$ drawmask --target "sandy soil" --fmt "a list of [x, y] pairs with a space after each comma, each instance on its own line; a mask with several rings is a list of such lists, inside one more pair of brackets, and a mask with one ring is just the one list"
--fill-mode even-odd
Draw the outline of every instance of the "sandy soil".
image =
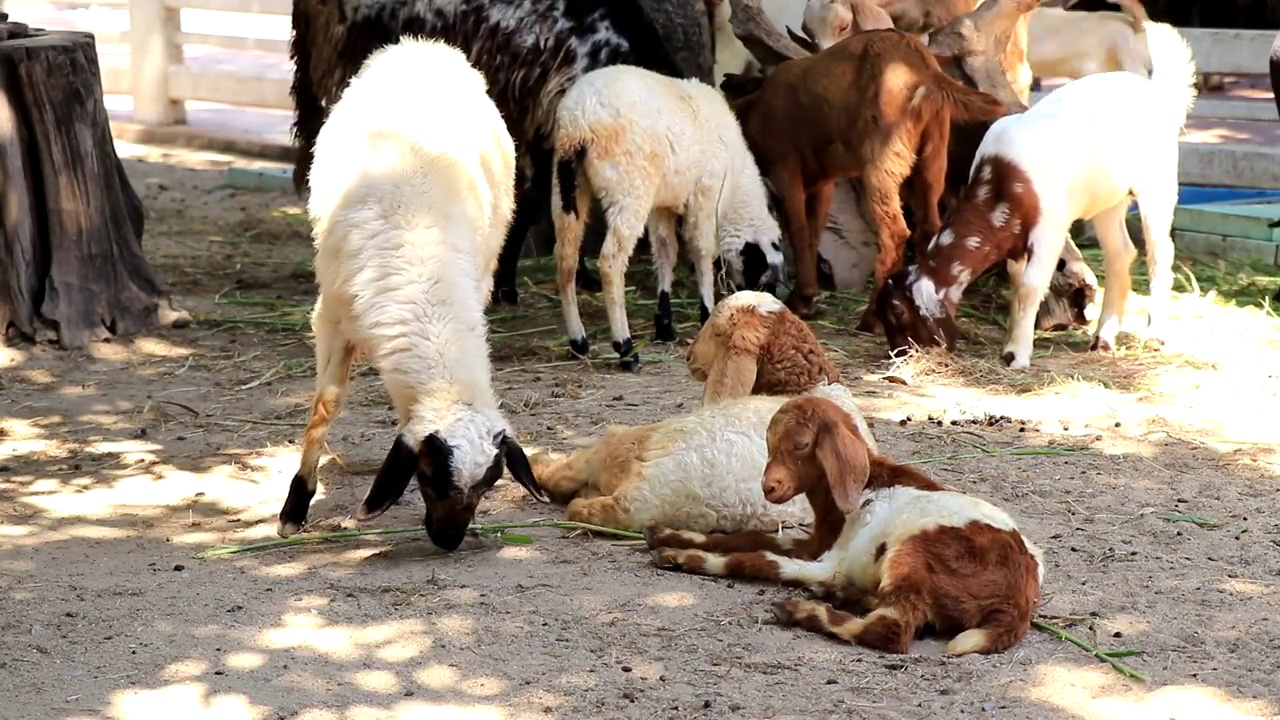
[[[0, 347], [0, 695], [10, 718], [405, 720], [660, 718], [1080, 718], [1222, 720], [1278, 716], [1280, 537], [1280, 432], [1276, 428], [1280, 326], [1274, 317], [1184, 295], [1166, 352], [1089, 356], [1078, 333], [1040, 338], [1032, 371], [1014, 374], [995, 365], [999, 328], [974, 320], [966, 325], [974, 337], [954, 362], [937, 356], [890, 369], [879, 340], [840, 331], [858, 309], [838, 303], [818, 326], [851, 376], [881, 444], [899, 459], [925, 460], [939, 478], [1010, 509], [1047, 555], [1045, 615], [1105, 649], [1142, 650], [1125, 661], [1151, 678], [1141, 684], [1054, 637], [1034, 631], [1012, 651], [993, 657], [942, 658], [937, 641], [923, 641], [907, 656], [883, 655], [771, 625], [770, 604], [790, 591], [661, 572], [637, 547], [541, 529], [528, 546], [471, 538], [456, 555], [441, 556], [417, 533], [198, 560], [191, 555], [211, 545], [268, 539], [297, 460], [295, 444], [307, 411], [313, 371], [304, 315], [312, 293], [305, 221], [292, 195], [220, 188], [225, 158], [122, 147], [149, 210], [146, 251], [183, 306], [197, 313], [195, 326], [64, 353], [45, 346]], [[608, 422], [645, 422], [688, 411], [699, 396], [672, 347], [650, 346], [640, 374], [564, 360], [558, 311], [544, 274], [524, 287], [525, 309], [493, 311], [496, 385], [527, 449], [567, 449]], [[320, 530], [356, 526], [349, 517], [383, 454], [394, 421], [376, 377], [366, 368], [358, 372], [349, 408], [334, 427], [312, 516]], [[559, 515], [503, 481], [482, 507], [480, 523]], [[413, 490], [373, 526], [415, 525], [422, 505]], [[589, 327], [606, 332], [598, 302], [584, 297]], [[1050, 448], [1053, 455], [1001, 455], [1013, 448]], [[639, 337], [651, 327], [643, 309], [631, 315]], [[683, 312], [682, 337], [695, 332], [696, 312]]]

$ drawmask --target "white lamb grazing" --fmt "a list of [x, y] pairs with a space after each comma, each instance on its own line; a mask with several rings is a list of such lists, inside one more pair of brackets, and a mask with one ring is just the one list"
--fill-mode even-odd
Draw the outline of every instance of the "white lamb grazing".
[[[860, 210], [860, 198], [853, 181], [843, 180], [834, 184], [832, 202], [826, 225], [820, 236], [818, 254], [818, 270], [820, 286], [828, 290], [863, 290], [873, 271], [878, 251], [878, 241], [875, 233], [867, 223]], [[770, 189], [770, 207], [776, 219], [780, 217], [778, 197]], [[783, 243], [783, 253], [789, 268], [794, 266], [790, 243]]]
[[308, 208], [313, 224], [318, 295], [312, 317], [317, 369], [317, 389], [304, 437], [301, 464], [279, 516], [278, 534], [288, 536], [302, 528], [316, 489], [317, 464], [330, 425], [342, 409], [352, 363], [358, 355], [368, 358], [380, 373], [399, 421], [395, 441], [358, 511], [359, 520], [378, 516], [399, 498], [415, 473], [426, 505], [425, 528], [433, 543], [450, 552], [461, 544], [479, 501], [501, 476], [505, 465], [529, 492], [545, 502], [511, 427], [499, 410], [491, 385], [485, 314], [498, 257], [513, 212], [515, 163], [512, 137], [487, 92], [485, 79], [455, 47], [436, 41], [405, 39], [371, 54], [330, 111], [315, 143]]
[[[753, 395], [730, 398], [700, 408], [691, 414], [640, 427], [609, 426], [597, 444], [557, 459], [540, 452], [530, 458], [540, 485], [556, 502], [568, 503], [568, 520], [637, 531], [653, 525], [698, 532], [775, 531], [783, 524], [798, 525], [813, 522], [813, 511], [805, 497], [798, 497], [778, 506], [767, 501], [759, 489], [768, 457], [766, 434], [771, 418], [792, 396]], [[849, 390], [844, 385], [823, 383], [806, 393], [831, 400], [847, 412], [874, 453], [877, 445]]]
[[593, 196], [601, 202], [608, 229], [598, 260], [613, 344], [623, 369], [635, 369], [639, 362], [626, 318], [624, 274], [647, 221], [658, 281], [655, 340], [669, 342], [676, 340], [669, 299], [677, 257], [676, 224], [683, 217], [686, 250], [694, 262], [701, 299], [701, 322], [705, 322], [715, 304], [713, 263], [718, 254], [733, 285], [750, 289], [768, 288], [781, 281], [784, 263], [779, 225], [769, 210], [766, 188], [736, 118], [723, 96], [715, 89], [694, 79], [675, 79], [635, 66], [615, 65], [586, 73], [566, 92], [556, 111], [552, 206], [556, 235], [555, 257], [559, 293], [572, 352], [586, 358], [589, 347], [577, 304], [575, 277], [588, 207]]
[[1162, 345], [1173, 274], [1174, 246], [1170, 234], [1178, 193], [1179, 137], [1196, 96], [1196, 67], [1189, 45], [1173, 26], [1149, 21], [1144, 26], [1153, 68], [1151, 78], [1125, 71], [1094, 74], [1066, 83], [1024, 112], [999, 119], [988, 130], [977, 151], [965, 194], [919, 262], [883, 288], [877, 299], [891, 351], [913, 342], [922, 346], [956, 343], [956, 310], [967, 283], [998, 261], [1006, 261], [1012, 287], [1009, 335], [1001, 357], [1014, 370], [1030, 367], [1037, 308], [1048, 290], [1073, 220], [1092, 218], [1104, 258], [1104, 297], [1092, 350], [1113, 350], [1130, 290], [1130, 267], [1137, 253], [1125, 227], [1128, 206], [1136, 198], [1143, 225], [1149, 278], [1147, 345]]

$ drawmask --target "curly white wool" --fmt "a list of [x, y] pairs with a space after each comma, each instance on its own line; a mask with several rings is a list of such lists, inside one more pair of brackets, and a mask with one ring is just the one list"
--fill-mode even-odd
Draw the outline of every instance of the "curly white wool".
[[[768, 453], [765, 437], [772, 416], [789, 398], [785, 396], [744, 396], [699, 409], [687, 416], [666, 421], [642, 450], [643, 480], [613, 493], [618, 512], [631, 518], [633, 527], [661, 526], [706, 533], [721, 529], [776, 531], [781, 524], [799, 525], [813, 522], [812, 508], [802, 495], [778, 506], [768, 502], [760, 488]], [[807, 393], [832, 400], [853, 417], [869, 448], [876, 452], [876, 443], [849, 390], [841, 384], [822, 384]]]

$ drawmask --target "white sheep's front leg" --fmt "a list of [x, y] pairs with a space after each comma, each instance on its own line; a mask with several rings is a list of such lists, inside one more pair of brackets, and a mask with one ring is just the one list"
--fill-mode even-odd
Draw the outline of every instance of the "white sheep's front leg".
[[677, 215], [671, 211], [656, 209], [650, 215], [648, 226], [651, 249], [657, 273], [658, 294], [655, 315], [655, 328], [654, 339], [658, 342], [674, 342], [677, 338], [672, 316], [671, 295], [678, 250], [676, 230]]
[[305, 524], [311, 502], [316, 492], [318, 464], [329, 428], [343, 408], [350, 378], [350, 369], [356, 353], [355, 348], [341, 332], [341, 316], [326, 301], [323, 294], [318, 297], [312, 316], [312, 326], [315, 337], [316, 391], [308, 421], [303, 436], [300, 467], [292, 480], [286, 499], [278, 516], [277, 534], [283, 537], [294, 535]]
[[685, 232], [686, 248], [695, 265], [700, 301], [700, 324], [706, 323], [715, 304], [714, 261], [718, 251], [718, 238], [716, 234], [717, 217], [714, 203], [699, 205], [691, 202], [685, 218]]
[[[1171, 236], [1171, 230], [1176, 202], [1176, 184], [1169, 190], [1163, 187], [1158, 190], [1144, 192], [1139, 199], [1139, 207], [1143, 224], [1149, 280], [1148, 326], [1145, 333], [1144, 344], [1149, 350], [1163, 346], [1165, 329], [1174, 280], [1173, 264], [1175, 249]], [[1176, 177], [1176, 173], [1168, 177]]]
[[632, 254], [645, 226], [652, 202], [629, 200], [617, 204], [606, 203], [606, 214], [608, 229], [599, 258], [599, 266], [612, 338], [612, 347], [619, 357], [619, 365], [624, 370], [633, 371], [639, 368], [640, 360], [630, 333], [625, 302], [625, 273]]
[[1104, 294], [1103, 305], [1091, 350], [1111, 352], [1115, 349], [1117, 335], [1122, 323], [1131, 283], [1130, 267], [1138, 252], [1129, 237], [1125, 223], [1125, 215], [1130, 200], [1126, 197], [1122, 202], [1099, 213], [1094, 219], [1095, 229], [1104, 258]]
[[[1007, 341], [1002, 354], [1002, 361], [1012, 369], [1019, 370], [1029, 368], [1034, 343], [1035, 321], [1040, 304], [1047, 293], [1067, 236], [1065, 226], [1061, 223], [1043, 218], [1028, 235], [1029, 256], [1025, 261], [1007, 264], [1013, 288]], [[1021, 272], [1014, 275], [1020, 264]]]
[[764, 581], [794, 585], [818, 585], [830, 582], [834, 579], [836, 566], [834, 553], [829, 552], [812, 561], [793, 558], [767, 551], [716, 553], [695, 549], [660, 548], [653, 551], [654, 562], [659, 568], [677, 570], [690, 574]]

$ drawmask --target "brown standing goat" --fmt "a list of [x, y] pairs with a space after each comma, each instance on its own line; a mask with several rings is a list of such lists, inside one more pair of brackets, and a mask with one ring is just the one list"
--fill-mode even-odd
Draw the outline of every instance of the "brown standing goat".
[[[894, 30], [876, 30], [856, 34], [820, 53], [779, 64], [761, 83], [757, 91], [733, 103], [752, 153], [781, 198], [785, 232], [793, 248], [797, 281], [786, 303], [802, 319], [816, 315], [818, 239], [828, 215], [835, 181], [847, 178], [861, 178], [866, 217], [874, 223], [879, 247], [873, 293], [902, 264], [904, 245], [911, 233], [903, 217], [900, 192], [905, 181], [912, 176], [911, 207], [917, 219], [916, 245], [921, 246], [940, 229], [938, 202], [944, 186], [951, 120], [970, 122], [995, 119], [1003, 115], [1006, 107], [994, 97], [967, 87], [946, 75], [920, 39]], [[869, 307], [858, 328], [873, 331], [877, 321]]]

